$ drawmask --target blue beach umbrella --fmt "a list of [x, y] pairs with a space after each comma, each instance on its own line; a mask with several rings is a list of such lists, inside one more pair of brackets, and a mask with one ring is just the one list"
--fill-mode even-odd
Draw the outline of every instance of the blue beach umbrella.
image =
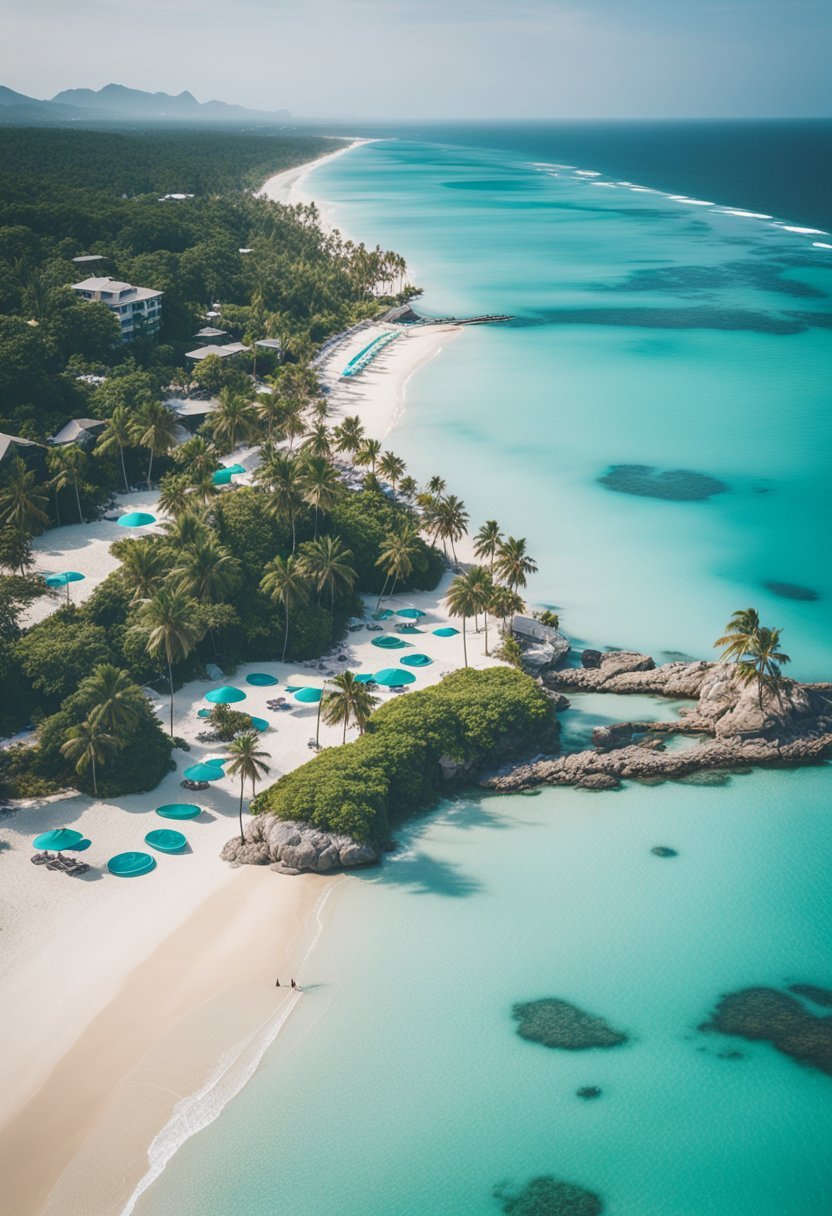
[[455, 628], [448, 626], [449, 627], [438, 628], [433, 631], [434, 635], [439, 637], [446, 638], [458, 635], [460, 631]]
[[119, 877], [132, 877], [144, 874], [156, 867], [156, 860], [149, 854], [141, 852], [125, 852], [115, 856], [108, 861], [108, 868], [110, 872]]
[[407, 647], [409, 644], [403, 638], [393, 635], [383, 635], [372, 640], [372, 645], [384, 649], [399, 649]]
[[156, 850], [167, 853], [177, 853], [186, 847], [187, 840], [183, 833], [172, 829], [156, 829], [147, 833], [144, 838], [145, 842]]
[[161, 817], [168, 819], [181, 820], [193, 819], [201, 814], [201, 807], [194, 804], [166, 804], [157, 808], [155, 813]]
[[134, 511], [120, 517], [117, 522], [122, 527], [130, 528], [143, 527], [156, 522], [156, 517], [150, 513], [138, 511]]
[[321, 700], [323, 693], [322, 689], [309, 687], [305, 687], [297, 690], [294, 694], [296, 701], [303, 703], [316, 703]]
[[265, 687], [276, 685], [280, 682], [277, 677], [264, 672], [252, 672], [246, 678], [246, 682], [252, 686]]
[[53, 850], [74, 849], [84, 840], [82, 833], [73, 829], [59, 828], [38, 835], [33, 841], [33, 848], [45, 850], [55, 849]]
[[404, 656], [400, 660], [401, 663], [410, 667], [425, 667], [430, 665], [434, 662], [430, 657], [424, 654], [418, 653]]
[[355, 681], [364, 684], [374, 682], [376, 676], [372, 673], [360, 673], [355, 676]]
[[74, 582], [83, 581], [86, 575], [73, 571], [69, 571], [63, 573], [47, 576], [45, 579], [45, 584], [51, 588], [56, 588], [66, 587], [67, 603], [69, 603], [69, 584]]
[[253, 727], [260, 732], [265, 732], [269, 727], [269, 722], [265, 719], [259, 717], [251, 716], [251, 722]]
[[415, 608], [405, 608], [398, 611], [397, 615], [414, 620], [417, 620], [426, 615], [426, 613], [419, 609]]
[[215, 763], [199, 762], [185, 769], [183, 775], [187, 780], [198, 781], [216, 781], [222, 779], [225, 775], [220, 765]]
[[416, 678], [413, 673], [397, 668], [385, 668], [375, 674], [375, 682], [383, 686], [394, 687], [408, 685], [414, 682]]
[[212, 484], [216, 486], [230, 484], [233, 476], [233, 474], [230, 469], [222, 468], [213, 473], [212, 478]]
[[232, 686], [222, 686], [218, 688], [210, 690], [206, 695], [206, 700], [216, 704], [228, 704], [238, 702], [246, 699], [246, 695], [243, 691]]

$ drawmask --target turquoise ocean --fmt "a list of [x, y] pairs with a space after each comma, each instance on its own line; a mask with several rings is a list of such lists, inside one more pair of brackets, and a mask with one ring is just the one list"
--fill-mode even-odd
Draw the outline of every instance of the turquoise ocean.
[[[253, 1075], [210, 1124], [186, 1140], [132, 1208], [139, 1216], [195, 1216], [499, 1214], [493, 1188], [551, 1174], [596, 1192], [611, 1216], [819, 1216], [832, 1210], [832, 1081], [771, 1048], [698, 1032], [721, 993], [753, 985], [832, 984], [831, 791], [828, 768], [732, 776], [719, 785], [669, 784], [596, 795], [571, 790], [453, 800], [399, 833], [400, 850], [378, 870], [343, 879], [329, 904], [327, 928], [302, 977], [308, 991]], [[467, 329], [413, 377], [404, 418], [388, 440], [420, 481], [437, 472], [464, 498], [476, 524], [491, 516], [527, 541], [541, 568], [529, 589], [531, 603], [554, 606], [576, 647], [609, 645], [706, 658], [731, 611], [752, 604], [782, 632], [796, 677], [829, 679], [832, 668], [830, 534], [832, 218], [825, 193], [785, 188], [770, 157], [738, 172], [737, 148], [715, 131], [684, 156], [687, 131], [634, 147], [629, 169], [622, 130], [582, 144], [579, 134], [536, 129], [414, 134], [365, 145], [314, 170], [307, 187], [350, 236], [400, 251], [425, 292], [418, 306], [429, 315], [510, 314], [513, 322]], [[547, 996], [570, 1000], [630, 1034], [628, 1045], [606, 1052], [560, 1053], [520, 1040], [511, 1016], [512, 1004]], [[582, 746], [595, 723], [661, 711], [647, 699], [585, 696], [563, 718], [567, 747]], [[811, 183], [810, 148], [818, 133], [774, 132]], [[685, 500], [654, 496], [674, 469]], [[574, 1091], [598, 1085], [602, 1097], [585, 1102]], [[652, 855], [656, 844], [679, 851], [671, 860]], [[192, 1126], [206, 1123], [195, 1101]]]

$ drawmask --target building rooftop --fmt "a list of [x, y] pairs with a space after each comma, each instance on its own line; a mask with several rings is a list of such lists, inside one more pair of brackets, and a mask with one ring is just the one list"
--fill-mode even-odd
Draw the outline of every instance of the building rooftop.
[[42, 445], [22, 437], [0, 433], [0, 461], [2, 461], [11, 449], [17, 446], [33, 446], [42, 447]]
[[212, 355], [216, 355], [220, 358], [227, 358], [240, 353], [249, 351], [249, 347], [242, 343], [237, 342], [223, 345], [212, 344], [201, 347], [186, 353], [187, 358], [199, 361], [204, 359]]
[[51, 438], [50, 442], [54, 445], [63, 445], [74, 442], [84, 435], [93, 435], [104, 426], [104, 422], [100, 420], [82, 418], [70, 420]]
[[279, 339], [268, 338], [260, 340], [257, 340], [255, 344], [258, 347], [271, 350], [276, 350], [278, 351], [282, 349], [282, 345]]
[[228, 331], [223, 330], [206, 326], [193, 336], [199, 338], [211, 338], [225, 336]]
[[130, 300], [140, 300], [162, 296], [162, 292], [147, 288], [139, 287], [104, 276], [105, 277], [92, 277], [72, 285], [74, 291], [105, 292], [121, 296], [127, 293], [131, 293]]
[[71, 259], [73, 263], [81, 265], [84, 264], [88, 264], [106, 260], [105, 255], [81, 255]]

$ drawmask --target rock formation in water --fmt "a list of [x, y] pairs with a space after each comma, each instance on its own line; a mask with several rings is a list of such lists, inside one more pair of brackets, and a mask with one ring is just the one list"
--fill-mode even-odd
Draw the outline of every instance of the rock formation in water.
[[245, 828], [245, 843], [237, 836], [228, 841], [222, 849], [221, 858], [233, 864], [255, 864], [270, 865], [281, 872], [294, 874], [302, 872], [330, 873], [338, 869], [359, 867], [374, 864], [379, 860], [380, 852], [371, 845], [358, 843], [348, 836], [319, 831], [308, 824], [281, 820], [272, 815], [265, 814], [255, 817]]
[[651, 466], [629, 464], [611, 466], [606, 473], [597, 480], [609, 490], [632, 495], [674, 501], [703, 501], [717, 494], [726, 492], [729, 487], [723, 482], [711, 476], [686, 469], [658, 470]]
[[[741, 990], [722, 997], [709, 1021], [699, 1027], [700, 1031], [721, 1033], [754, 1041], [768, 1041], [778, 1050], [800, 1063], [832, 1075], [832, 1014], [817, 1015], [811, 1012], [794, 996], [771, 988], [760, 987]], [[791, 991], [810, 987], [797, 985]]]
[[570, 650], [569, 640], [557, 629], [543, 624], [533, 617], [516, 614], [512, 620], [511, 630], [514, 637], [521, 646], [523, 667], [530, 675], [538, 675], [555, 667], [563, 660]]
[[503, 1213], [507, 1216], [600, 1216], [603, 1210], [603, 1203], [598, 1195], [579, 1186], [550, 1176], [542, 1176], [531, 1180], [519, 1193], [511, 1194], [504, 1185], [494, 1188], [494, 1197], [500, 1201]]
[[609, 1048], [619, 1046], [627, 1042], [627, 1035], [611, 1027], [604, 1019], [589, 1013], [559, 998], [544, 998], [530, 1002], [516, 1004], [512, 1010], [512, 1015], [518, 1024], [517, 1033], [522, 1037], [550, 1048], [574, 1051], [596, 1048]]
[[[545, 673], [542, 681], [554, 691], [596, 691], [687, 698], [696, 703], [681, 710], [679, 721], [627, 722], [593, 730], [593, 749], [516, 766], [513, 771], [490, 778], [485, 785], [501, 791], [523, 790], [538, 784], [569, 785], [595, 790], [615, 788], [622, 779], [656, 780], [676, 779], [751, 766], [770, 766], [820, 762], [832, 753], [832, 685], [786, 682], [778, 693], [764, 688], [761, 699], [756, 684], [741, 683], [734, 664], [718, 662], [672, 662], [656, 667], [651, 657], [633, 652], [590, 653], [587, 666]], [[664, 751], [661, 739], [675, 735], [701, 736], [700, 744], [680, 751]]]

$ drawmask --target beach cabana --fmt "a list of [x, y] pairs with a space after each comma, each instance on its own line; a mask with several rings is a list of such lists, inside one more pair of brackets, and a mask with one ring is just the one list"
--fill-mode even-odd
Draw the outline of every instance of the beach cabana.
[[375, 674], [375, 682], [386, 687], [399, 687], [413, 683], [416, 678], [413, 673], [397, 668], [385, 668]]
[[258, 687], [266, 687], [275, 685], [279, 683], [279, 679], [275, 676], [262, 672], [252, 672], [246, 678], [246, 682], [250, 685]]
[[171, 829], [155, 829], [145, 834], [144, 841], [153, 848], [164, 853], [174, 853], [182, 851], [188, 843], [184, 833]]
[[134, 511], [120, 517], [116, 522], [121, 526], [127, 528], [134, 528], [147, 526], [156, 522], [156, 517], [150, 513], [138, 511]]
[[417, 620], [425, 616], [425, 612], [419, 609], [410, 607], [398, 610], [397, 615], [401, 617], [413, 620]]
[[401, 663], [409, 667], [425, 667], [431, 665], [435, 661], [425, 654], [417, 653], [404, 656], [400, 659]]
[[238, 702], [246, 699], [246, 695], [243, 691], [232, 686], [222, 686], [211, 690], [206, 695], [206, 700], [216, 704], [229, 704]]
[[132, 877], [144, 874], [156, 867], [156, 861], [151, 855], [143, 852], [125, 852], [112, 857], [107, 863], [109, 872], [120, 877]]
[[372, 645], [384, 649], [399, 649], [407, 647], [409, 644], [403, 638], [393, 635], [383, 635], [372, 640]]
[[88, 842], [84, 843], [84, 838], [82, 833], [73, 829], [59, 828], [38, 835], [33, 841], [33, 848], [43, 850], [62, 850], [67, 849], [76, 850], [80, 844], [84, 848], [88, 847]]
[[166, 804], [156, 808], [156, 814], [166, 819], [183, 820], [193, 819], [201, 814], [201, 807], [194, 804]]
[[458, 635], [460, 631], [455, 628], [450, 626], [439, 628], [433, 631], [434, 635], [439, 637], [446, 638]]

